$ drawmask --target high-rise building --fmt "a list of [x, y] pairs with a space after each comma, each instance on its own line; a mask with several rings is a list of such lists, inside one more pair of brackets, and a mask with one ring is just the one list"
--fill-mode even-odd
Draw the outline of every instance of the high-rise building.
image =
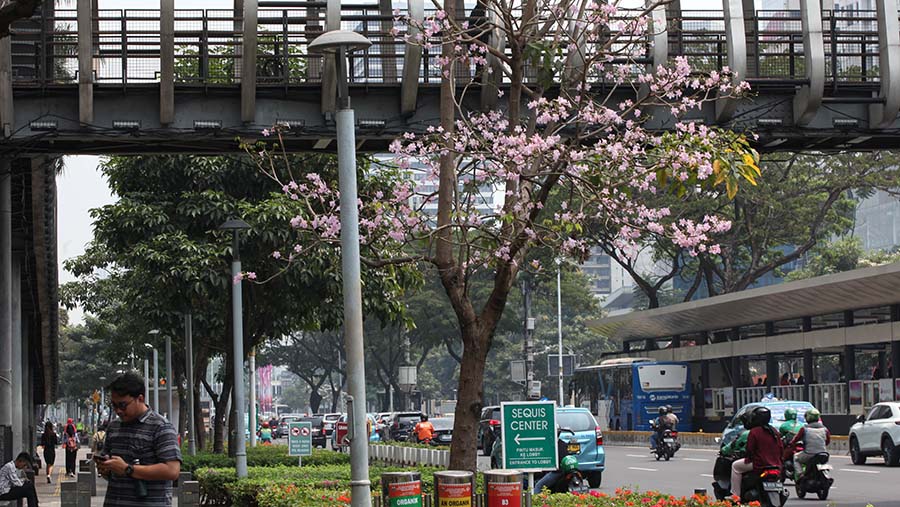
[[878, 191], [869, 198], [861, 200], [857, 208], [853, 235], [860, 239], [864, 251], [879, 250], [892, 250], [900, 246], [900, 198], [883, 191]]

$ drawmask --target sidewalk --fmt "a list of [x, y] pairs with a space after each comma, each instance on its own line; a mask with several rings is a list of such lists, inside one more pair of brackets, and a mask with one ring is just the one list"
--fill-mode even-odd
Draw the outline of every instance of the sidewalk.
[[[51, 485], [46, 482], [46, 464], [43, 463], [44, 467], [40, 471], [40, 475], [35, 477], [36, 490], [38, 494], [40, 505], [48, 507], [60, 507], [61, 503], [60, 500], [61, 482], [76, 480], [65, 477], [65, 451], [60, 448], [57, 451]], [[97, 506], [102, 506], [106, 488], [106, 482], [103, 478], [98, 478], [97, 483], [97, 496], [92, 498], [92, 507]], [[77, 460], [87, 459], [87, 454], [90, 453], [90, 448], [86, 446], [82, 446], [78, 451]]]

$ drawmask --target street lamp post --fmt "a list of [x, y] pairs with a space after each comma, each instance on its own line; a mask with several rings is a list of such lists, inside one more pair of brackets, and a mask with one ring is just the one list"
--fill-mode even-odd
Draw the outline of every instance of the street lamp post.
[[246, 443], [244, 436], [244, 411], [245, 407], [243, 369], [243, 338], [242, 297], [242, 281], [238, 278], [241, 273], [241, 264], [239, 252], [239, 236], [241, 231], [251, 229], [247, 223], [239, 219], [230, 219], [218, 228], [232, 232], [232, 300], [233, 326], [233, 341], [234, 399], [236, 418], [236, 471], [238, 477], [247, 477]]
[[352, 439], [350, 443], [351, 465], [351, 503], [353, 507], [367, 507], [371, 505], [370, 483], [368, 469], [368, 448], [363, 337], [359, 242], [359, 221], [357, 203], [355, 128], [354, 112], [351, 108], [347, 77], [347, 53], [356, 50], [366, 49], [371, 45], [370, 41], [358, 33], [342, 30], [332, 30], [320, 36], [310, 43], [309, 52], [336, 53], [338, 108], [336, 114], [337, 146], [339, 173], [341, 232], [341, 247], [345, 345], [347, 354], [347, 378], [349, 395], [352, 401], [350, 419]]
[[104, 410], [106, 406], [105, 403], [105, 382], [107, 379], [104, 375], [98, 378], [101, 382], [100, 393], [100, 406], [99, 413], [100, 425], [103, 421]]
[[559, 406], [561, 407], [565, 406], [564, 398], [563, 377], [563, 358], [562, 323], [561, 296], [561, 271], [562, 259], [557, 257], [556, 261], [557, 267], [557, 293], [558, 327], [558, 371], [559, 393]]
[[144, 362], [144, 403], [149, 404], [149, 360], [145, 355]]
[[256, 384], [256, 374], [255, 353], [255, 349], [251, 349], [249, 356], [249, 389], [250, 393], [249, 414], [249, 426], [250, 447], [256, 447], [257, 443], [256, 435], [257, 421], [258, 416], [256, 406], [257, 395]]
[[186, 367], [187, 373], [188, 401], [189, 412], [188, 431], [188, 444], [189, 454], [193, 456], [196, 452], [195, 428], [194, 395], [194, 372], [192, 342], [192, 316], [189, 311], [185, 316]]
[[172, 421], [174, 416], [172, 387], [174, 376], [172, 366], [172, 349], [171, 336], [167, 335], [165, 339], [165, 350], [166, 376], [167, 416], [168, 421]]

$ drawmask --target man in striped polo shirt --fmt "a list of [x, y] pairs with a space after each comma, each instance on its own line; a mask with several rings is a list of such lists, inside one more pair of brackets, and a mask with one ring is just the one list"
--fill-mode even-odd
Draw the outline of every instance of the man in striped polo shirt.
[[119, 418], [109, 424], [102, 451], [97, 458], [101, 474], [109, 480], [104, 507], [159, 506], [172, 506], [172, 481], [178, 480], [182, 459], [175, 429], [169, 421], [146, 405], [144, 398], [144, 379], [134, 372], [127, 372], [116, 378], [108, 387], [111, 399], [110, 405]]

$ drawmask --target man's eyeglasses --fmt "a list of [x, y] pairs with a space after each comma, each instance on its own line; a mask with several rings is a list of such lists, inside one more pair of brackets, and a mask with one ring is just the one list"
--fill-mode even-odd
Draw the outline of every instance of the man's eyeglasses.
[[112, 402], [109, 403], [110, 407], [115, 410], [122, 410], [122, 411], [126, 410], [129, 405], [137, 399], [133, 397], [130, 401]]

